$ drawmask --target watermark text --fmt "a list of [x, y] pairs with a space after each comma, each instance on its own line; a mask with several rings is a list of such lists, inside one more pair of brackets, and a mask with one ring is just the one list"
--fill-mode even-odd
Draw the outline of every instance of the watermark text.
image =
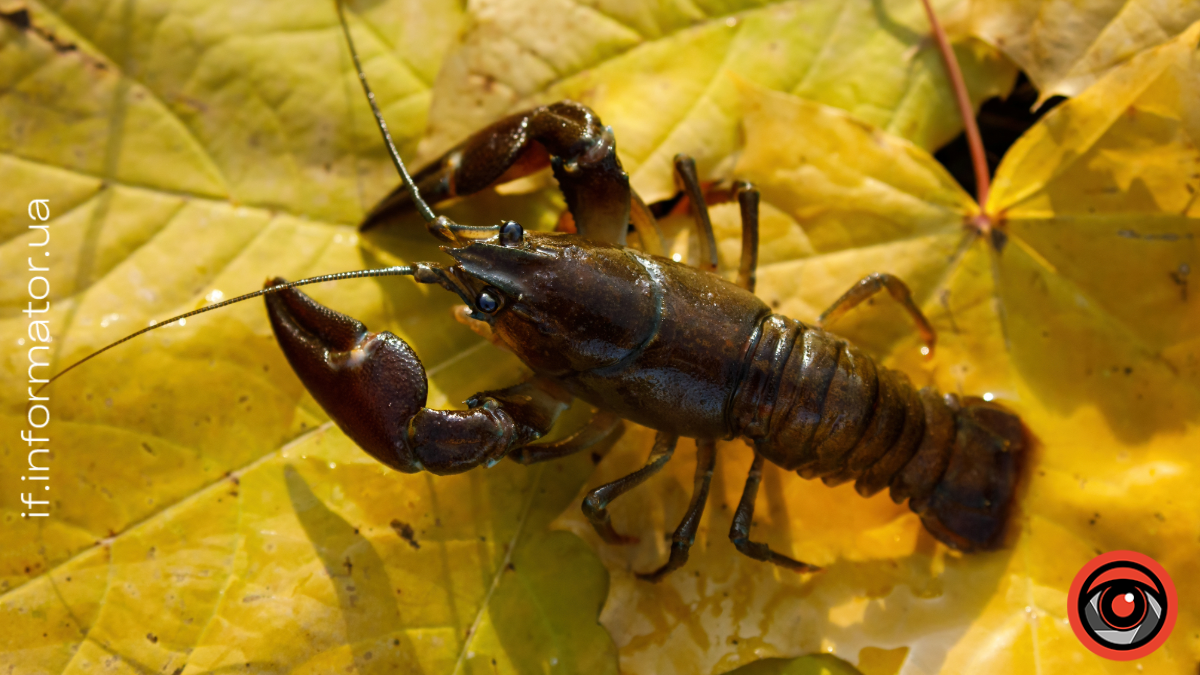
[[50, 225], [42, 224], [50, 219], [49, 200], [32, 200], [28, 206], [28, 213], [33, 223], [29, 227], [33, 235], [29, 241], [28, 274], [28, 288], [29, 302], [24, 313], [28, 316], [27, 337], [19, 340], [19, 344], [28, 346], [28, 400], [26, 426], [19, 435], [29, 448], [27, 458], [28, 465], [25, 475], [21, 476], [22, 485], [21, 502], [26, 506], [21, 517], [44, 517], [49, 515], [50, 499], [49, 433], [45, 430], [51, 417], [49, 396], [39, 396], [36, 392], [37, 387], [49, 381], [51, 332], [49, 320], [46, 316], [50, 309], [50, 283], [44, 273], [49, 271]]

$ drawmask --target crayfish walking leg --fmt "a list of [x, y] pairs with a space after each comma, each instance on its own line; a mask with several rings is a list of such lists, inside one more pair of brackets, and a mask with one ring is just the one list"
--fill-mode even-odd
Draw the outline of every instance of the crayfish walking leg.
[[715, 464], [716, 452], [715, 440], [710, 439], [697, 440], [697, 464], [695, 472], [693, 495], [684, 516], [672, 537], [672, 543], [668, 562], [652, 573], [636, 575], [641, 579], [656, 582], [669, 573], [681, 567], [687, 562], [690, 548], [693, 544], [706, 503]]
[[740, 502], [735, 512], [729, 535], [731, 540], [739, 552], [757, 560], [768, 562], [800, 572], [819, 571], [818, 567], [801, 562], [773, 551], [764, 543], [750, 541], [749, 534], [753, 519], [754, 505], [761, 480], [764, 457], [756, 452], [749, 473]]
[[583, 501], [583, 510], [596, 531], [607, 543], [616, 544], [635, 543], [637, 538], [619, 534], [613, 528], [607, 507], [613, 500], [642, 483], [662, 469], [672, 457], [678, 440], [678, 435], [659, 432], [656, 436], [649, 458], [643, 467], [631, 474], [592, 490]]
[[509, 459], [525, 465], [558, 459], [584, 450], [603, 448], [611, 441], [615, 441], [623, 431], [623, 425], [620, 418], [607, 411], [597, 411], [584, 426], [563, 439], [554, 442], [525, 445], [509, 455]]
[[886, 273], [874, 273], [862, 279], [838, 299], [818, 318], [817, 327], [825, 328], [854, 307], [885, 289], [897, 301], [914, 320], [919, 334], [926, 345], [924, 352], [927, 358], [931, 358], [936, 344], [936, 333], [926, 318], [913, 301], [909, 288], [898, 278]]

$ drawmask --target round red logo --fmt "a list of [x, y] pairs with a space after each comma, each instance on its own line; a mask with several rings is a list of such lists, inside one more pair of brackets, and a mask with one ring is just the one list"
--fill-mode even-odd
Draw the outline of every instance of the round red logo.
[[1068, 598], [1068, 612], [1071, 625], [1077, 638], [1091, 651], [1110, 660], [1133, 660], [1150, 654], [1161, 646], [1173, 629], [1177, 613], [1176, 588], [1167, 572], [1153, 558], [1131, 551], [1114, 551], [1095, 557], [1081, 569], [1072, 582]]

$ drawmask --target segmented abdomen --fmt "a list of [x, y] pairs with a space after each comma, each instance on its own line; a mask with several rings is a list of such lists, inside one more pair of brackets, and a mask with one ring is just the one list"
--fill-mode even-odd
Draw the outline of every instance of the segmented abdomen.
[[831, 486], [853, 480], [858, 493], [868, 497], [889, 486], [895, 502], [906, 500], [938, 539], [967, 551], [995, 546], [1006, 520], [1027, 435], [1017, 416], [1000, 406], [975, 398], [944, 397], [931, 387], [916, 391], [906, 374], [879, 366], [852, 344], [829, 333], [777, 314], [761, 321], [743, 365], [743, 375], [730, 407], [730, 422], [737, 435], [747, 437], [768, 461], [808, 478], [819, 478]]

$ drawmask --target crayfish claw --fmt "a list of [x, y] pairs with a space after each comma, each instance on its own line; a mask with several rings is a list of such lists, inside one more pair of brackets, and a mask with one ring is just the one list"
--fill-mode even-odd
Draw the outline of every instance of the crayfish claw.
[[[270, 321], [281, 348], [302, 383], [338, 426], [361, 447], [384, 464], [405, 472], [415, 472], [424, 468], [407, 447], [406, 433], [409, 420], [424, 407], [427, 395], [426, 376], [420, 361], [409, 345], [390, 332], [372, 333], [359, 321], [321, 305], [293, 287], [265, 296]], [[279, 278], [268, 281], [268, 286], [286, 283]]]
[[[552, 381], [535, 379], [506, 389], [479, 393], [468, 401], [469, 410], [438, 410], [426, 408], [427, 379], [420, 361], [409, 345], [390, 332], [372, 333], [359, 321], [323, 306], [296, 289], [289, 288], [266, 296], [269, 317], [281, 348], [300, 380], [335, 423], [361, 448], [386, 465], [407, 473], [426, 470], [439, 475], [459, 473], [477, 466], [492, 466], [511, 452], [525, 446], [547, 433], [560, 413], [570, 405], [571, 394]], [[275, 286], [286, 282], [277, 279], [267, 283]]]

